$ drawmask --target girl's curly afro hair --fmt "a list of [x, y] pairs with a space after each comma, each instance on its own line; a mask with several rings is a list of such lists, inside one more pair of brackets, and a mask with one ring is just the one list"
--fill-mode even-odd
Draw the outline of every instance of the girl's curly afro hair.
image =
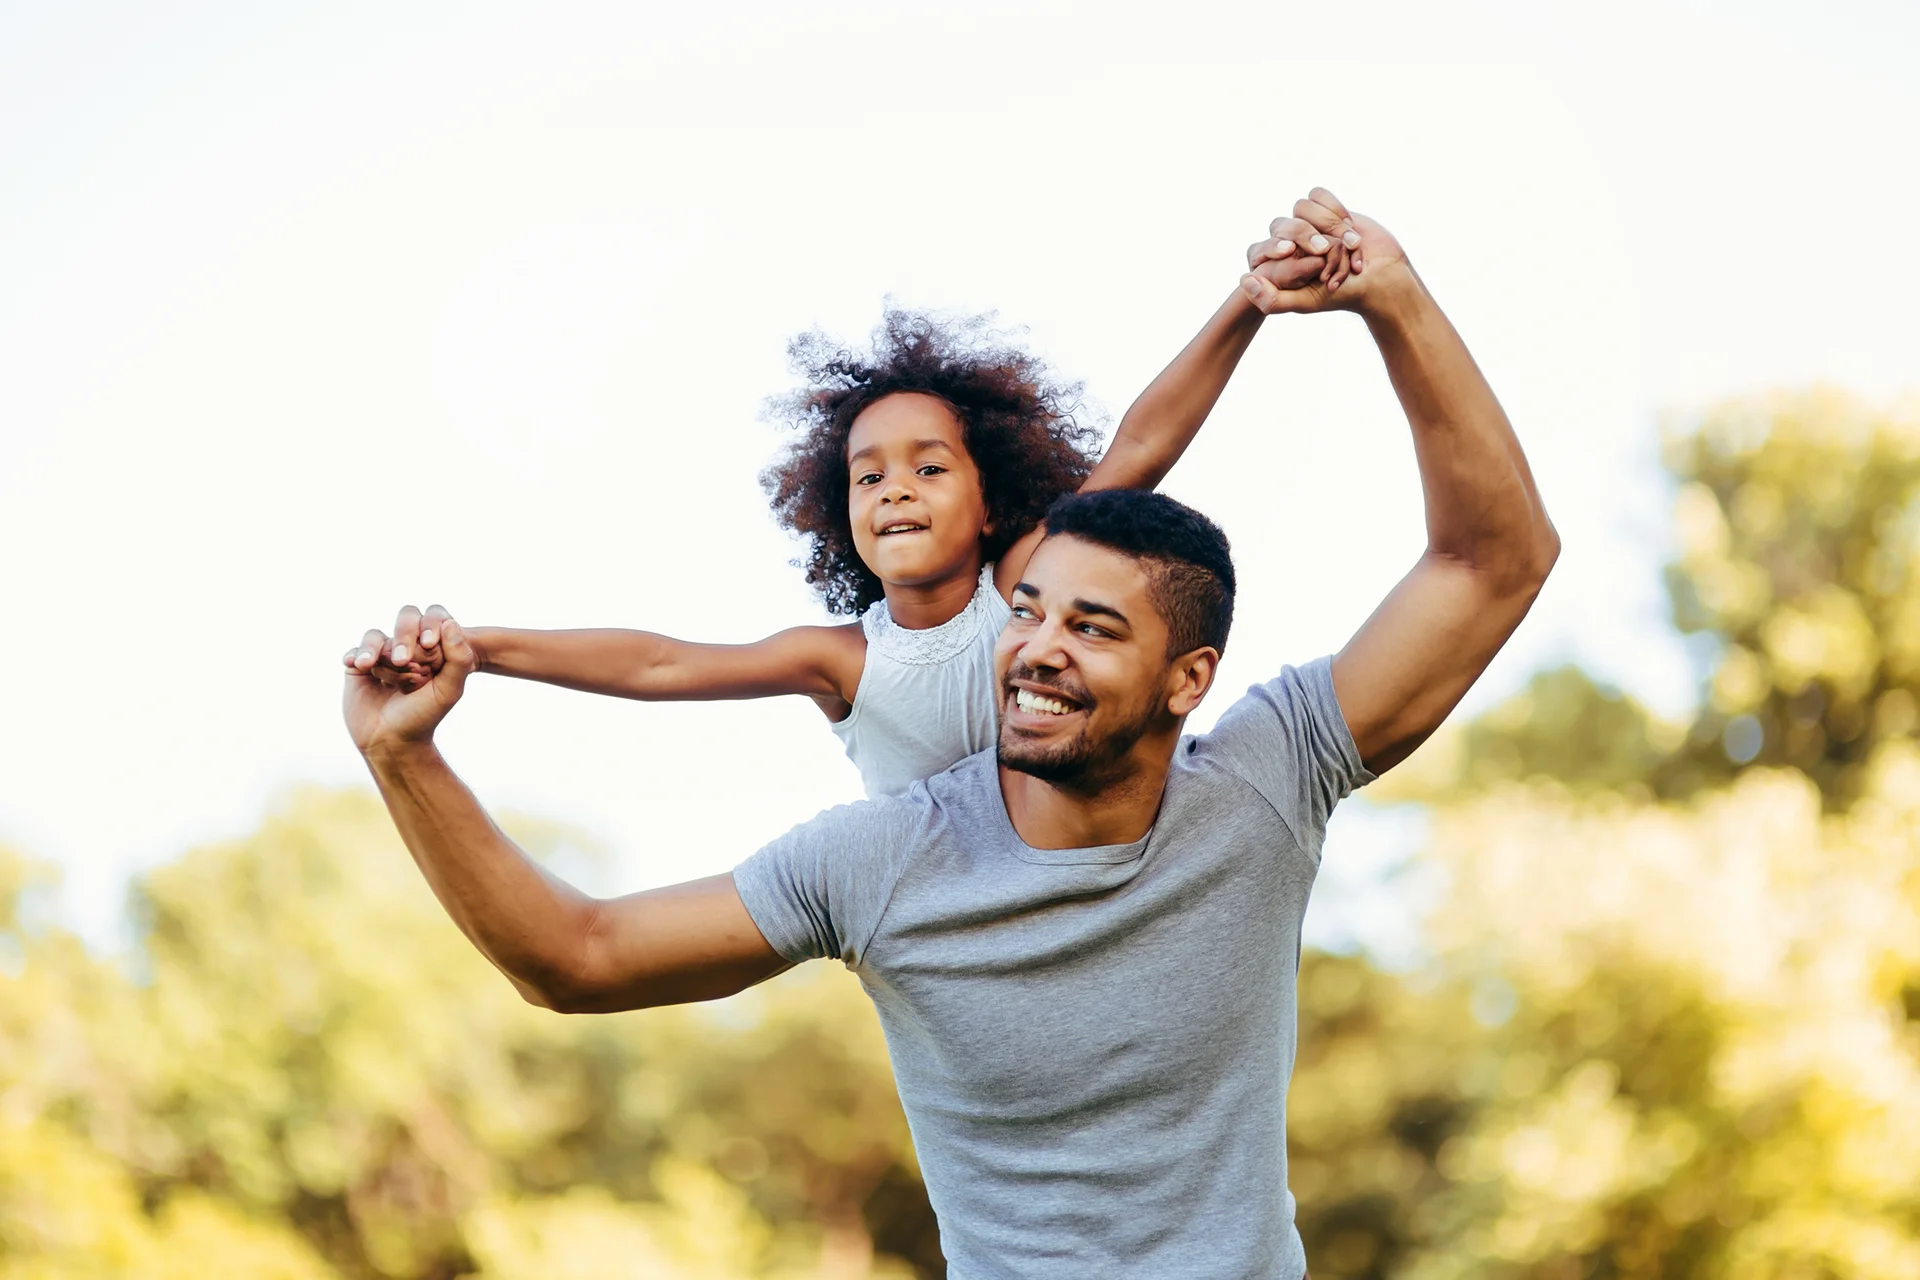
[[1078, 489], [1092, 469], [1099, 432], [1074, 416], [1083, 412], [1080, 384], [1057, 383], [1039, 361], [994, 327], [992, 314], [948, 317], [900, 309], [889, 304], [874, 334], [871, 354], [854, 353], [815, 330], [791, 341], [788, 358], [803, 386], [768, 402], [767, 417], [802, 433], [761, 477], [780, 525], [806, 539], [811, 547], [799, 565], [832, 614], [856, 614], [883, 597], [882, 583], [857, 554], [849, 517], [848, 436], [858, 413], [883, 397], [904, 391], [931, 394], [947, 402], [964, 426], [964, 442], [979, 471], [992, 532], [982, 537], [983, 560], [991, 561], [1038, 524], [1054, 499]]

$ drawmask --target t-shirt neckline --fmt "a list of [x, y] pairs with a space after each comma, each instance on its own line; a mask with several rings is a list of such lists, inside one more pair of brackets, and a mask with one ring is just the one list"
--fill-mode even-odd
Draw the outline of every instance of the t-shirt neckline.
[[[1137, 861], [1144, 855], [1158, 825], [1158, 818], [1143, 836], [1133, 842], [1080, 848], [1040, 849], [1027, 844], [1012, 822], [999, 779], [999, 766], [989, 753], [981, 753], [990, 757], [985, 763], [993, 799], [992, 808], [1008, 846], [1017, 858], [1030, 864], [1062, 866], [1073, 865], [1111, 865]], [[1165, 801], [1163, 796], [1162, 809], [1164, 814]], [[1171, 770], [1168, 781], [1171, 785]]]

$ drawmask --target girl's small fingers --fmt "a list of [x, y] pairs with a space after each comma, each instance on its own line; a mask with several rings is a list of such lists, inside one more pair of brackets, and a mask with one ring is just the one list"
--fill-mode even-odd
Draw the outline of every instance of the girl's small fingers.
[[1330, 292], [1336, 292], [1351, 274], [1351, 254], [1343, 248], [1339, 256], [1339, 260], [1335, 271], [1328, 283]]
[[1331, 286], [1332, 281], [1343, 272], [1347, 254], [1345, 248], [1336, 242], [1330, 249], [1326, 261], [1319, 278], [1323, 285]]

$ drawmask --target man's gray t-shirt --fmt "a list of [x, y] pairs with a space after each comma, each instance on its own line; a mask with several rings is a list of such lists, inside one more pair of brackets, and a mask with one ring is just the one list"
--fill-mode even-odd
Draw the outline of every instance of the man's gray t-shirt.
[[836, 808], [789, 832], [734, 870], [737, 891], [768, 942], [788, 960], [838, 957], [859, 975], [877, 1008], [953, 1278], [1161, 1275], [1298, 1279], [1306, 1267], [1286, 1183], [1285, 1098], [1294, 1059], [1299, 932], [1330, 811], [1352, 789], [1369, 781], [1334, 696], [1327, 658], [1250, 689], [1209, 733], [1180, 740], [1154, 829], [1134, 844], [1070, 850], [1033, 850], [1018, 837], [1005, 810], [993, 751], [979, 753], [896, 798]]

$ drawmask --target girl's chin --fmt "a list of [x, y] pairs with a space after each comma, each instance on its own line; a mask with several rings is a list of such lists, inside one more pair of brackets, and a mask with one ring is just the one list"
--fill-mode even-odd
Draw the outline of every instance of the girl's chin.
[[885, 550], [867, 561], [869, 568], [887, 585], [919, 587], [970, 576], [977, 572], [972, 566], [972, 557], [965, 554], [948, 559], [931, 554], [910, 553], [906, 547], [889, 551]]

